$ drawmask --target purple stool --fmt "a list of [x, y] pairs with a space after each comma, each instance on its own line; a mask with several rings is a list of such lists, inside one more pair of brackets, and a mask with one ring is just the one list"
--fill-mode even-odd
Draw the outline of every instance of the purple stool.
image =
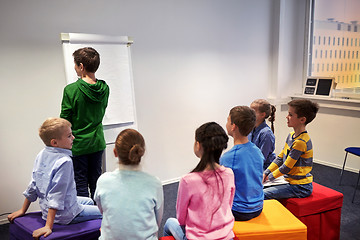
[[[76, 240], [97, 240], [100, 235], [101, 219], [96, 219], [88, 221], [74, 224], [66, 225], [54, 224], [52, 232], [49, 236], [45, 238], [41, 235], [40, 240]], [[41, 216], [41, 212], [32, 212], [34, 213], [29, 213], [21, 217], [16, 218], [13, 223], [11, 223], [9, 228], [10, 236], [10, 240], [33, 240], [32, 235], [33, 231], [44, 226], [46, 221], [43, 220]]]

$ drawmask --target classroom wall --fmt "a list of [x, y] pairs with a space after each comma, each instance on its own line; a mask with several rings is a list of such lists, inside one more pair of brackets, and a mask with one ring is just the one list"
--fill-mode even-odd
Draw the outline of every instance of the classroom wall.
[[[255, 98], [266, 96], [271, 67], [273, 28], [277, 18], [273, 13], [278, 7], [278, 1], [250, 1], [228, 0], [224, 2], [215, 0], [183, 1], [156, 0], [152, 1], [125, 1], [111, 0], [105, 1], [66, 0], [52, 1], [40, 0], [28, 1], [14, 0], [2, 2], [0, 10], [0, 56], [1, 75], [3, 84], [0, 104], [2, 109], [0, 150], [2, 154], [0, 161], [2, 166], [0, 213], [13, 211], [21, 206], [23, 199], [22, 193], [29, 182], [34, 159], [43, 146], [37, 132], [39, 126], [47, 117], [59, 115], [63, 88], [66, 84], [60, 34], [62, 32], [75, 32], [131, 36], [134, 40], [132, 47], [133, 74], [138, 126], [139, 131], [144, 135], [147, 146], [146, 156], [143, 160], [145, 170], [157, 176], [163, 181], [170, 181], [178, 178], [192, 169], [198, 160], [193, 153], [194, 130], [201, 124], [208, 121], [215, 121], [224, 126], [228, 112], [234, 105], [242, 104], [247, 105]], [[116, 166], [110, 145], [107, 150], [108, 171]], [[32, 209], [38, 209], [37, 204], [33, 204]]]
[[[1, 140], [0, 144], [2, 173], [0, 177], [1, 185], [1, 196], [0, 213], [10, 212], [19, 208], [23, 200], [22, 194], [29, 181], [34, 159], [43, 146], [37, 132], [38, 127], [47, 117], [59, 115], [63, 88], [66, 84], [60, 36], [60, 32], [73, 32], [131, 36], [134, 40], [132, 47], [133, 74], [138, 128], [146, 140], [147, 151], [143, 161], [144, 170], [159, 177], [165, 183], [177, 179], [195, 166], [198, 160], [193, 153], [194, 130], [204, 122], [215, 121], [225, 127], [226, 118], [231, 107], [238, 105], [249, 105], [253, 99], [269, 97], [276, 101], [301, 90], [306, 0], [259, 0], [255, 1], [239, 0], [219, 1], [215, 0], [179, 1], [157, 0], [151, 1], [139, 0], [133, 1], [111, 0], [104, 1], [68, 0], [51, 1], [41, 0], [25, 1], [2, 1], [0, 11], [0, 62], [2, 85], [1, 102], [2, 116], [0, 123]], [[111, 155], [112, 145], [106, 150], [108, 171], [116, 166], [116, 159]], [[281, 134], [289, 131], [285, 126], [276, 126]], [[30, 209], [38, 209], [37, 203]]]

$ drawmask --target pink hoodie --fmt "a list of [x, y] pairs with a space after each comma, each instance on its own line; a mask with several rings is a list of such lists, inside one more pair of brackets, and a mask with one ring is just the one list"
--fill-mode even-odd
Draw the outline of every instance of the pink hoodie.
[[[232, 239], [234, 236], [233, 232], [234, 218], [231, 211], [235, 190], [234, 175], [231, 169], [222, 166], [216, 170], [222, 180], [222, 182], [219, 178], [217, 182], [213, 171], [207, 171], [190, 173], [186, 175], [180, 180], [177, 201], [177, 218], [180, 224], [186, 226], [186, 236], [189, 240], [194, 239], [200, 240], [202, 239], [206, 240], [215, 239], [222, 240]], [[214, 213], [213, 213], [216, 209], [218, 210]]]

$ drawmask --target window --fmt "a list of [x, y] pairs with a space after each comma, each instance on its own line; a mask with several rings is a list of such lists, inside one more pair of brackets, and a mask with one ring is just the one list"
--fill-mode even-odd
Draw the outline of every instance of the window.
[[360, 16], [357, 11], [351, 11], [354, 9], [360, 9], [360, 1], [344, 0], [311, 0], [312, 6], [312, 11], [310, 31], [311, 41], [308, 49], [313, 52], [308, 52], [308, 76], [325, 77], [334, 77], [336, 82], [338, 82], [337, 88], [349, 88], [360, 87], [360, 60], [359, 56], [360, 38], [360, 33], [358, 29], [360, 26]]

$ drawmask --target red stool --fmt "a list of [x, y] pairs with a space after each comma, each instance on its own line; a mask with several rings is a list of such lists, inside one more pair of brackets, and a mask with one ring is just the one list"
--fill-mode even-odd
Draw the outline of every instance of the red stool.
[[343, 202], [343, 194], [334, 190], [313, 182], [313, 193], [309, 197], [303, 198], [292, 198], [279, 200], [281, 203], [301, 221], [307, 226], [307, 240], [331, 240], [340, 239], [340, 232], [341, 210]]
[[172, 236], [167, 236], [159, 238], [159, 240], [174, 240], [176, 239]]

